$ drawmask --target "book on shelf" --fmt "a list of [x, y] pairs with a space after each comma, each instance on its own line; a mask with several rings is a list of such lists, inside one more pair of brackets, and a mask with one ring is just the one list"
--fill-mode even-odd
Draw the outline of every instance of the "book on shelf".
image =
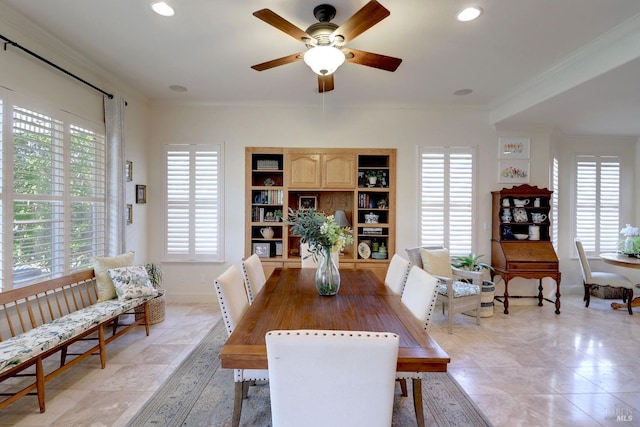
[[383, 228], [381, 227], [363, 227], [362, 229], [362, 233], [364, 234], [379, 235], [383, 234]]
[[263, 159], [261, 160], [257, 160], [256, 162], [256, 166], [257, 170], [278, 170], [279, 168], [278, 160], [269, 160]]
[[253, 192], [254, 203], [257, 204], [280, 205], [283, 203], [283, 190], [261, 190]]

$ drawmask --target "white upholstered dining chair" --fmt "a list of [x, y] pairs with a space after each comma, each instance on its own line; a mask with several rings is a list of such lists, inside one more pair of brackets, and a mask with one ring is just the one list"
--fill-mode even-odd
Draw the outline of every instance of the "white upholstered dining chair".
[[[417, 266], [411, 266], [401, 298], [402, 302], [411, 312], [414, 316], [424, 324], [425, 332], [430, 321], [436, 303], [439, 280]], [[402, 395], [407, 397], [407, 391], [406, 380], [411, 379], [412, 381], [414, 408], [419, 427], [424, 425], [424, 419], [422, 395], [422, 373], [418, 372], [396, 372], [396, 378], [400, 383]]]
[[[232, 265], [214, 281], [215, 288], [223, 319], [228, 335], [231, 335], [235, 327], [249, 307], [249, 302], [245, 290], [243, 278], [239, 269], [234, 265]], [[268, 381], [268, 371], [255, 369], [234, 369], [234, 380], [235, 384], [234, 399], [234, 406], [232, 418], [232, 426], [235, 427], [239, 426], [241, 416], [242, 402], [248, 395], [248, 390], [250, 383], [259, 380], [264, 381]]]
[[574, 242], [577, 250], [580, 263], [580, 267], [584, 286], [584, 295], [585, 307], [589, 307], [590, 299], [590, 290], [593, 288], [606, 286], [614, 288], [622, 288], [623, 292], [623, 302], [627, 303], [627, 308], [630, 315], [633, 314], [631, 303], [633, 299], [633, 292], [634, 284], [625, 276], [621, 274], [610, 272], [591, 271], [585, 251], [580, 238], [574, 238]]
[[390, 427], [392, 420], [395, 376], [399, 344], [399, 338], [396, 334], [383, 332], [325, 330], [277, 330], [268, 332], [265, 336], [269, 369], [269, 383], [273, 427], [322, 427], [329, 426], [370, 427]]
[[447, 310], [448, 320], [448, 332], [452, 334], [453, 320], [454, 314], [475, 310], [476, 323], [480, 324], [482, 289], [483, 278], [481, 272], [463, 270], [451, 266], [449, 253], [447, 249], [439, 247], [417, 247], [406, 249], [411, 262], [439, 279], [441, 283], [438, 289], [438, 296], [437, 300], [443, 304], [443, 314]]
[[253, 254], [242, 262], [242, 269], [244, 277], [244, 281], [249, 304], [253, 303], [254, 296], [260, 292], [266, 283], [266, 278], [261, 261], [257, 254]]
[[392, 291], [398, 295], [402, 295], [403, 290], [411, 267], [411, 263], [399, 255], [398, 254], [394, 254], [390, 261], [385, 278], [385, 283]]

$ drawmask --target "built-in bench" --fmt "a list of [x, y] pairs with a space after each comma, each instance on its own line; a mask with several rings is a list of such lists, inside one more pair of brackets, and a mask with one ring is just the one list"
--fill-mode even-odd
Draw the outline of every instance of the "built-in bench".
[[[153, 296], [124, 300], [115, 299], [99, 301], [94, 269], [81, 272], [12, 290], [0, 292], [0, 383], [4, 383], [6, 379], [20, 377], [16, 384], [9, 384], [10, 391], [0, 394], [8, 397], [0, 402], [0, 410], [36, 390], [40, 412], [45, 412], [45, 383], [91, 355], [99, 354], [102, 368], [106, 365], [105, 345], [109, 343], [138, 325], [145, 325], [147, 337], [149, 330], [147, 303]], [[144, 316], [127, 316], [127, 323], [123, 324], [118, 321], [120, 315], [134, 312], [137, 307]], [[45, 359], [59, 351], [60, 363], [42, 365]], [[85, 340], [98, 340], [96, 345], [87, 345]], [[32, 377], [34, 380], [24, 381], [23, 377]], [[69, 351], [73, 343], [73, 351], [80, 351], [74, 354]], [[110, 329], [105, 333], [107, 325]]]

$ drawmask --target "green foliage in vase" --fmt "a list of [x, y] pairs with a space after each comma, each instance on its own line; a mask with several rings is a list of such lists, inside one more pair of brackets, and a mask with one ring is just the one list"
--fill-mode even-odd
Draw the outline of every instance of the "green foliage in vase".
[[347, 244], [353, 243], [352, 231], [350, 227], [342, 227], [337, 224], [333, 215], [326, 215], [313, 208], [294, 210], [289, 207], [289, 214], [286, 223], [291, 226], [291, 234], [301, 236], [301, 242], [309, 244], [309, 252], [313, 255], [315, 260], [322, 252], [323, 248], [330, 248], [339, 252]]

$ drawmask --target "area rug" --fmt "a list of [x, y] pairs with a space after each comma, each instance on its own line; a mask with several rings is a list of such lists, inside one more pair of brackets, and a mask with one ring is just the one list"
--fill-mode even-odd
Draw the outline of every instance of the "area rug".
[[[225, 328], [222, 322], [218, 323], [127, 425], [131, 427], [150, 426], [230, 426], [233, 408], [234, 386], [232, 370], [221, 368], [218, 356], [220, 349], [227, 338]], [[423, 393], [425, 425], [445, 427], [490, 426], [490, 424], [452, 377], [447, 373], [426, 373], [423, 380]], [[271, 420], [268, 382], [260, 382], [249, 388], [249, 398], [243, 402], [241, 426], [271, 426]], [[411, 382], [407, 383], [409, 390], [408, 397], [402, 397], [398, 387], [394, 405], [393, 426], [402, 427], [416, 425], [412, 399]]]

